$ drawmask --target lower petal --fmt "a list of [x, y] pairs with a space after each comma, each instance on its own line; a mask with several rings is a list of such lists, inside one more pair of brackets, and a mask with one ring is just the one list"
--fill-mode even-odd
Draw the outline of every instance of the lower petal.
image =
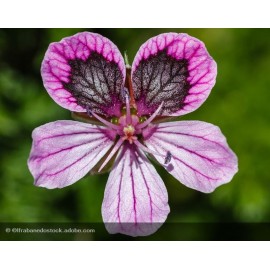
[[120, 233], [135, 236], [143, 236], [152, 234], [159, 228], [166, 219], [169, 212], [168, 199], [167, 191], [165, 185], [153, 166], [142, 152], [133, 145], [124, 145], [116, 160], [115, 164], [111, 172], [106, 186], [102, 209], [102, 215], [107, 229], [111, 234]]
[[221, 185], [229, 182], [238, 170], [238, 163], [236, 155], [229, 147], [224, 136], [218, 127], [208, 123], [197, 121], [178, 121], [180, 122], [163, 123], [144, 131], [145, 144], [148, 148], [165, 156], [169, 151], [170, 155], [170, 162], [164, 165], [164, 158], [155, 155], [155, 157], [167, 171], [182, 183], [188, 187], [207, 193], [211, 192], [216, 188]]
[[35, 185], [45, 187], [50, 189], [55, 188], [62, 188], [72, 184], [80, 179], [88, 173], [106, 153], [113, 144], [113, 134], [108, 133], [104, 127], [99, 127], [74, 121], [56, 121], [39, 127], [34, 130], [32, 135], [33, 139], [33, 143], [28, 163], [29, 168], [35, 179]]

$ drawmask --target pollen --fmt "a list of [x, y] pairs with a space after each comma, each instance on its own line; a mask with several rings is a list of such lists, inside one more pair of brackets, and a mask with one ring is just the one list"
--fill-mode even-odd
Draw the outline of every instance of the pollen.
[[123, 131], [125, 136], [123, 137], [124, 139], [129, 141], [130, 145], [131, 144], [136, 140], [137, 140], [137, 138], [135, 135], [134, 137], [135, 129], [132, 125], [127, 125], [129, 126], [124, 127]]
[[128, 135], [133, 135], [135, 131], [135, 128], [131, 125], [126, 126], [128, 127], [124, 127], [123, 132], [124, 130], [125, 135], [130, 136]]

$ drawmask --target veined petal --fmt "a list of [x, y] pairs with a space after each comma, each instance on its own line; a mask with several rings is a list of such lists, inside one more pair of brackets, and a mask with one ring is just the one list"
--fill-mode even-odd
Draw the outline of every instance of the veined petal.
[[111, 233], [120, 233], [135, 236], [143, 236], [152, 234], [159, 228], [166, 219], [169, 212], [168, 199], [167, 191], [165, 185], [153, 166], [146, 157], [144, 153], [136, 149], [135, 145], [124, 145], [115, 162], [115, 164], [111, 172], [106, 186], [104, 198], [102, 206], [102, 216], [107, 229]]
[[230, 181], [234, 175], [238, 170], [238, 163], [236, 155], [229, 147], [224, 136], [221, 132], [219, 128], [211, 124], [199, 121], [178, 121], [180, 122], [163, 123], [144, 131], [145, 144], [152, 150], [164, 155], [170, 151], [171, 160], [168, 164], [164, 164], [164, 159], [156, 155], [155, 157], [166, 170], [182, 183], [188, 187], [207, 193], [211, 192], [217, 187]]
[[161, 103], [164, 102], [163, 108], [160, 115], [167, 116], [177, 116], [186, 114], [195, 110], [206, 100], [211, 90], [215, 83], [217, 71], [217, 67], [215, 62], [209, 54], [203, 42], [186, 34], [168, 33], [156, 36], [150, 39], [143, 44], [136, 55], [132, 67], [132, 85], [139, 115], [145, 115], [152, 114]]
[[35, 129], [32, 134], [33, 142], [28, 164], [30, 170], [35, 180], [35, 185], [51, 189], [54, 188], [62, 188], [72, 184], [80, 179], [90, 171], [104, 155], [113, 144], [114, 135], [113, 131], [109, 131], [104, 128], [74, 121], [58, 121], [46, 124]]
[[86, 32], [62, 39], [60, 42], [51, 43], [42, 62], [41, 73], [44, 85], [51, 97], [61, 106], [72, 111], [81, 112], [85, 112], [88, 107], [93, 111], [108, 116], [120, 116], [120, 108], [122, 103], [120, 92], [124, 85], [126, 71], [123, 58], [117, 47], [108, 39], [98, 34]]

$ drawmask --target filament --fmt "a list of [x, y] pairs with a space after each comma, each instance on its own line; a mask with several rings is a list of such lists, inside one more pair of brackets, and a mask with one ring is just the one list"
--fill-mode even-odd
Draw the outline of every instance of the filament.
[[117, 151], [123, 143], [125, 139], [124, 138], [120, 138], [115, 145], [108, 156], [107, 157], [99, 169], [98, 172], [100, 172], [106, 165]]
[[151, 116], [151, 117], [146, 120], [146, 121], [136, 126], [136, 128], [142, 129], [143, 128], [149, 125], [154, 119], [158, 114], [162, 107], [164, 103], [164, 100], [157, 109]]
[[121, 127], [110, 122], [104, 119], [91, 110], [89, 109], [87, 109], [88, 114], [91, 114], [92, 115], [101, 122], [105, 125], [115, 130], [120, 131], [121, 131]]

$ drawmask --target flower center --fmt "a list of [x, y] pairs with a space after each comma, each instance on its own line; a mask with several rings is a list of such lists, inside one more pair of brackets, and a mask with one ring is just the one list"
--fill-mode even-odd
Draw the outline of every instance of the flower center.
[[169, 151], [165, 156], [147, 148], [143, 143], [141, 143], [137, 136], [141, 134], [144, 128], [145, 128], [153, 121], [160, 111], [163, 105], [163, 101], [160, 105], [156, 110], [149, 118], [143, 117], [138, 118], [136, 109], [130, 107], [130, 98], [126, 87], [123, 91], [123, 96], [126, 102], [126, 106], [123, 110], [123, 115], [119, 118], [112, 118], [110, 122], [104, 119], [94, 112], [88, 109], [88, 113], [93, 116], [105, 125], [110, 128], [114, 130], [120, 137], [103, 163], [98, 171], [100, 172], [108, 162], [115, 154], [124, 142], [127, 141], [131, 144], [135, 144], [138, 148], [147, 153], [164, 157], [165, 165], [169, 163], [171, 159], [171, 155]]

